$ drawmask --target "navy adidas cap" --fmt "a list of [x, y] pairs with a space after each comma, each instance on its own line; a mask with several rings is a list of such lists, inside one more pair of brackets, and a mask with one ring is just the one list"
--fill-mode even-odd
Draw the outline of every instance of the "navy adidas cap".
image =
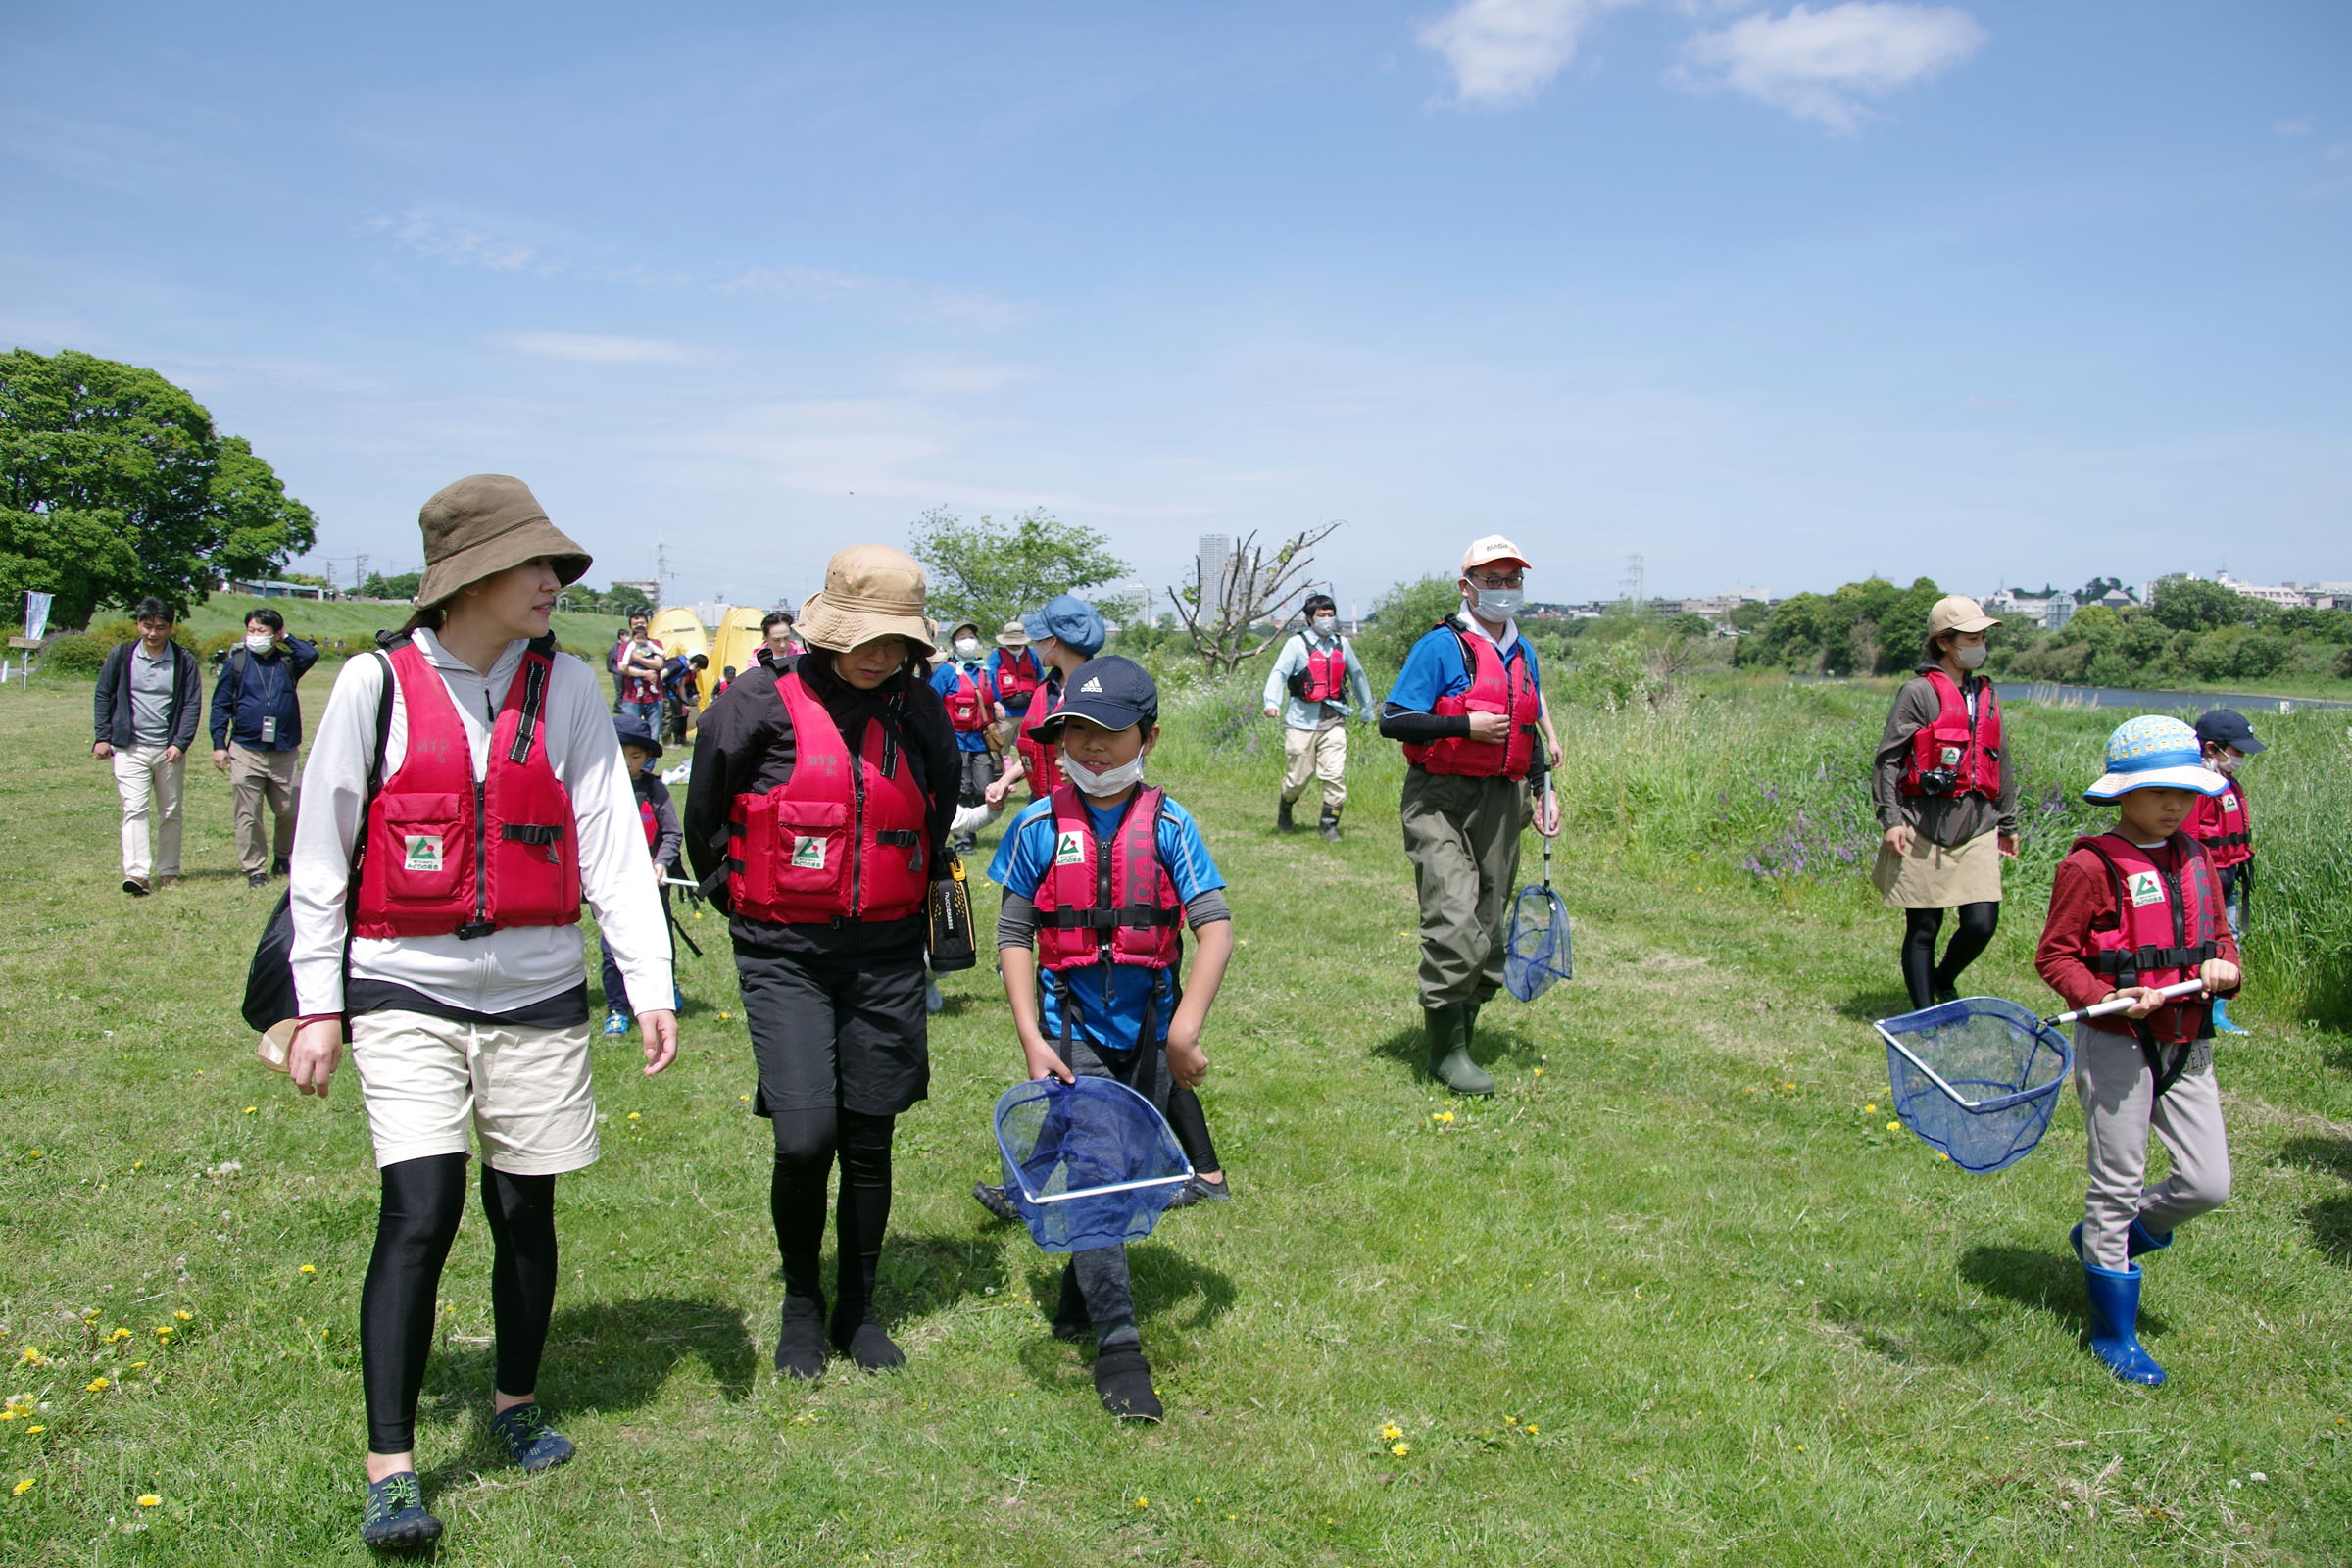
[[2231, 748], [2249, 755], [2268, 749], [2254, 735], [2249, 721], [2236, 710], [2225, 708], [2209, 711], [2199, 716], [2193, 725], [2199, 742]]
[[1027, 730], [1031, 739], [1050, 744], [1059, 740], [1062, 720], [1075, 715], [1107, 730], [1122, 730], [1142, 722], [1156, 722], [1158, 696], [1153, 678], [1136, 662], [1118, 655], [1094, 658], [1065, 677], [1061, 701], [1054, 710]]

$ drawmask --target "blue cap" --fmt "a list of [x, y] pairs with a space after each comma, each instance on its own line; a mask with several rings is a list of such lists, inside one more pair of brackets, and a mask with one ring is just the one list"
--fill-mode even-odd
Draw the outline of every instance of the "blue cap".
[[1059, 739], [1063, 719], [1076, 716], [1112, 732], [1157, 718], [1157, 688], [1151, 675], [1138, 664], [1121, 656], [1104, 656], [1090, 660], [1066, 677], [1059, 706], [1029, 728], [1030, 738], [1050, 744]]
[[615, 716], [614, 727], [618, 743], [622, 745], [634, 745], [649, 751], [657, 758], [662, 755], [663, 747], [643, 718], [631, 715]]
[[1033, 639], [1053, 637], [1082, 655], [1092, 657], [1107, 639], [1102, 617], [1094, 606], [1074, 596], [1065, 594], [1051, 599], [1039, 610], [1021, 617], [1022, 628]]
[[2221, 795], [2229, 785], [2226, 777], [2203, 766], [2201, 748], [2195, 731], [2186, 723], [2169, 716], [2145, 715], [2128, 720], [2113, 731], [2106, 747], [2106, 773], [2083, 793], [2086, 800], [2103, 803], [2143, 788], [2187, 789], [2209, 797]]
[[2267, 750], [2266, 746], [2255, 737], [2249, 721], [2236, 710], [2225, 708], [2212, 710], [2199, 716], [2194, 727], [2199, 742], [2234, 749], [2248, 755]]

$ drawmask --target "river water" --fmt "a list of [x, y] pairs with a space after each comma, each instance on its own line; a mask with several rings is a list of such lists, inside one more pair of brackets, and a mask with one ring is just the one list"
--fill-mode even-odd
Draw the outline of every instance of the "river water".
[[2285, 712], [2308, 709], [2352, 709], [2352, 702], [2220, 693], [2160, 690], [2141, 690], [2054, 684], [1996, 682], [1997, 695], [2005, 702], [2034, 701], [2102, 709], [2138, 709], [2165, 711], [2203, 711], [2224, 706], [2243, 711]]

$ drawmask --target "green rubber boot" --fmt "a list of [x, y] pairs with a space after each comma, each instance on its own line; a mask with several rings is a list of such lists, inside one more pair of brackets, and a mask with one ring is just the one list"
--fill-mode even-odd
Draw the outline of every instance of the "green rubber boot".
[[1475, 1064], [1468, 1051], [1469, 1008], [1458, 1004], [1424, 1010], [1429, 1040], [1428, 1069], [1432, 1076], [1461, 1095], [1492, 1095], [1495, 1087], [1494, 1079]]

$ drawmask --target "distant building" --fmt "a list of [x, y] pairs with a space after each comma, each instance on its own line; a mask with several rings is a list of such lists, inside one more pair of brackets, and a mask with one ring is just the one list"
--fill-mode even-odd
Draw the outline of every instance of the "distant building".
[[1205, 605], [1221, 601], [1225, 581], [1232, 564], [1232, 539], [1223, 533], [1200, 536], [1197, 546], [1197, 564], [1200, 587]]
[[2282, 584], [2269, 585], [2249, 583], [2233, 578], [2225, 570], [2217, 573], [2214, 580], [2219, 584], [2246, 597], [2262, 600], [2283, 609], [2310, 608], [2313, 603], [2312, 595], [2300, 586]]
[[613, 579], [611, 585], [612, 589], [633, 589], [640, 593], [650, 602], [659, 602], [659, 583], [654, 579]]
[[323, 600], [333, 596], [332, 591], [315, 585], [289, 582], [280, 580], [229, 579], [220, 585], [221, 591], [264, 598], [285, 597]]
[[2042, 623], [2045, 629], [2054, 632], [2062, 629], [2073, 617], [2078, 608], [2075, 596], [2061, 592], [2050, 596], [2043, 604], [2041, 615]]

